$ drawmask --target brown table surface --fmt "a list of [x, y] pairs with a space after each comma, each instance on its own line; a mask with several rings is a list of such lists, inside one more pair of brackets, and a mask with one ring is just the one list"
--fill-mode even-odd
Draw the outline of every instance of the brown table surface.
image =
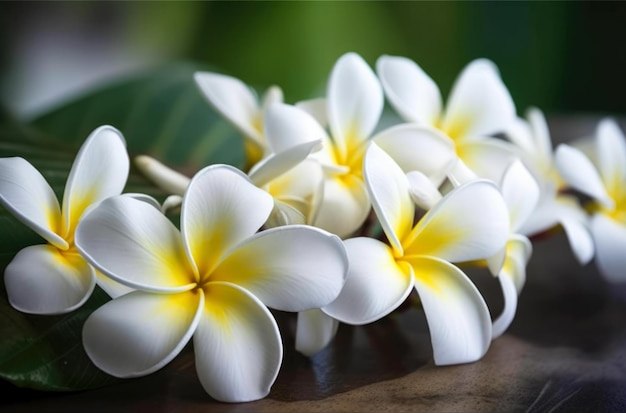
[[[593, 412], [626, 411], [626, 285], [610, 285], [599, 276], [593, 262], [583, 267], [576, 262], [562, 233], [534, 241], [534, 253], [528, 266], [528, 281], [520, 296], [517, 316], [507, 333], [495, 340], [485, 357], [477, 363], [439, 368], [432, 363], [432, 352], [425, 318], [419, 309], [409, 308], [369, 325], [356, 327], [341, 325], [334, 343], [310, 360], [294, 352], [293, 314], [275, 313], [282, 328], [285, 347], [283, 366], [269, 396], [259, 401], [240, 404], [217, 403], [204, 392], [196, 377], [191, 348], [187, 350], [159, 372], [143, 378], [128, 380], [96, 390], [71, 393], [49, 393], [17, 388], [6, 382], [0, 382], [2, 412], [46, 411], [219, 412], [311, 412], [459, 411], [554, 412], [586, 411]], [[555, 118], [549, 122], [556, 142], [593, 131], [595, 118]], [[497, 282], [490, 276], [481, 273], [473, 275], [495, 313], [502, 305]]]

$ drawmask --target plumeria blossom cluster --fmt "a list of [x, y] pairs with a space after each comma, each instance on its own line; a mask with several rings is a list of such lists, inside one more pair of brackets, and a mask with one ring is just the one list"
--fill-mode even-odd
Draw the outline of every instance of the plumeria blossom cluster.
[[[204, 389], [216, 399], [235, 403], [266, 397], [280, 369], [283, 349], [280, 329], [270, 310], [297, 312], [296, 350], [310, 357], [329, 345], [340, 323], [355, 325], [372, 323], [393, 313], [414, 293], [427, 319], [435, 365], [475, 362], [485, 355], [492, 341], [505, 332], [514, 319], [533, 249], [532, 237], [562, 227], [580, 264], [594, 260], [607, 281], [626, 281], [626, 175], [626, 139], [614, 120], [601, 121], [594, 140], [553, 148], [547, 123], [540, 109], [530, 108], [522, 119], [494, 63], [483, 58], [471, 62], [461, 71], [445, 103], [436, 82], [415, 62], [405, 57], [380, 56], [374, 71], [358, 54], [348, 53], [339, 58], [330, 72], [325, 96], [292, 104], [285, 103], [280, 87], [270, 86], [261, 99], [241, 80], [218, 73], [198, 72], [194, 78], [210, 106], [234, 126], [244, 138], [247, 163], [242, 170], [226, 165], [208, 165], [189, 178], [149, 156], [137, 155], [134, 163], [153, 182], [172, 195], [161, 204], [147, 195], [123, 193], [130, 163], [121, 132], [107, 125], [97, 129], [86, 139], [70, 171], [61, 207], [42, 175], [23, 158], [0, 158], [0, 203], [48, 242], [21, 250], [5, 270], [4, 279], [9, 301], [19, 311], [38, 314], [55, 314], [73, 311], [84, 303], [98, 283], [113, 299], [93, 312], [82, 327], [84, 349], [97, 367], [117, 377], [140, 377], [164, 367], [192, 340], [197, 372]], [[494, 315], [471, 277], [471, 267], [486, 269], [499, 281], [504, 301], [502, 312]], [[384, 129], [380, 126], [386, 101], [401, 121]], [[167, 213], [180, 207], [180, 222], [173, 222]]]

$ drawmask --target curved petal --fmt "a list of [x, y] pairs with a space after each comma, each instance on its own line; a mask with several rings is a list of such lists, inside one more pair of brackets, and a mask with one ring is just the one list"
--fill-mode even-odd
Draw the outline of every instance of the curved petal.
[[596, 214], [591, 218], [590, 227], [595, 243], [596, 249], [596, 264], [601, 274], [610, 282], [622, 282], [626, 281], [626, 256], [623, 251], [626, 251], [626, 227], [621, 223], [601, 214]]
[[476, 141], [463, 142], [457, 145], [457, 151], [458, 155], [469, 168], [479, 177], [491, 180], [495, 182], [501, 182], [504, 173], [511, 163], [518, 158], [514, 147], [510, 143], [494, 138], [486, 138]]
[[266, 110], [268, 108], [272, 105], [278, 103], [282, 103], [284, 100], [284, 95], [282, 89], [278, 86], [275, 85], [271, 86], [263, 93], [261, 105], [262, 106], [262, 110]]
[[507, 131], [516, 120], [516, 109], [510, 94], [500, 77], [499, 73], [494, 63], [486, 59], [476, 59], [468, 64], [463, 70], [453, 85], [446, 107], [446, 111], [442, 126], [449, 136], [456, 140], [466, 140]]
[[118, 282], [107, 276], [99, 271], [94, 269], [96, 276], [96, 282], [99, 287], [103, 290], [112, 298], [116, 298], [126, 294], [130, 292], [135, 291], [135, 289]]
[[156, 184], [160, 188], [171, 194], [183, 195], [190, 181], [190, 178], [166, 166], [157, 160], [147, 155], [140, 155], [135, 158], [135, 165], [143, 175]]
[[267, 395], [277, 376], [282, 360], [282, 345], [279, 329], [272, 315], [258, 299], [243, 289], [228, 283], [211, 282], [205, 288], [207, 298], [204, 305], [202, 316], [193, 340], [197, 373], [202, 385], [209, 395], [222, 402], [245, 402], [260, 399]]
[[345, 175], [347, 176], [332, 177], [325, 180], [323, 190], [323, 196], [314, 225], [333, 233], [342, 238], [346, 238], [355, 232], [363, 223], [367, 217], [370, 211], [370, 201], [365, 184], [361, 179], [353, 175]]
[[415, 286], [421, 301], [426, 317], [430, 331], [434, 360], [436, 365], [447, 365], [472, 362], [481, 358], [489, 348], [492, 336], [492, 329], [491, 318], [487, 305], [475, 286], [463, 272], [453, 265], [441, 260], [431, 257], [416, 257], [410, 261], [415, 275]]
[[332, 340], [336, 334], [339, 325], [338, 321], [329, 316], [319, 309], [312, 309], [304, 311], [298, 313], [295, 343], [296, 350], [306, 356], [313, 356], [325, 348]]
[[235, 168], [225, 165], [213, 165], [203, 169], [194, 176], [183, 199], [181, 215], [181, 229], [191, 262], [195, 265], [199, 275], [208, 275], [228, 251], [234, 246], [258, 231], [268, 218], [274, 206], [273, 198], [266, 192], [254, 186], [247, 176]]
[[539, 201], [540, 191], [538, 184], [525, 166], [519, 160], [515, 160], [507, 169], [501, 183], [501, 192], [508, 208], [511, 224], [511, 232], [516, 233], [522, 226], [535, 209]]
[[532, 253], [532, 245], [526, 237], [516, 235], [511, 238], [507, 244], [506, 251], [506, 258], [503, 266], [498, 276], [504, 298], [504, 307], [502, 313], [494, 319], [493, 326], [492, 337], [495, 339], [505, 332], [513, 320], [516, 312], [518, 297], [525, 283], [526, 277], [526, 266]]
[[406, 300], [412, 290], [413, 284], [413, 274], [409, 266], [401, 262], [396, 262], [391, 249], [385, 244], [375, 239], [362, 237], [349, 239], [344, 242], [348, 253], [349, 267], [345, 285], [336, 300], [322, 308], [325, 313], [342, 322], [355, 325], [365, 324], [379, 320], [390, 313]]
[[297, 144], [285, 149], [280, 152], [271, 154], [256, 164], [249, 172], [249, 177], [255, 185], [260, 187], [267, 184], [272, 180], [286, 173], [293, 168], [306, 159], [309, 154], [313, 151], [315, 147], [319, 145], [320, 141], [310, 141]]
[[617, 124], [613, 119], [603, 119], [598, 126], [597, 131], [597, 140], [598, 166], [604, 185], [611, 194], [620, 194], [624, 191], [623, 187], [626, 180], [626, 143], [624, 135]]
[[560, 196], [556, 199], [558, 220], [563, 228], [568, 239], [569, 244], [576, 258], [581, 265], [585, 265], [591, 261], [595, 253], [595, 248], [591, 233], [588, 227], [588, 217], [586, 213], [579, 204], [578, 199], [572, 196]]
[[411, 171], [406, 174], [407, 180], [409, 184], [409, 189], [412, 200], [420, 207], [425, 210], [429, 210], [441, 200], [442, 196], [437, 187], [423, 174], [417, 171]]
[[174, 294], [156, 294], [137, 291], [126, 294], [107, 303], [92, 313], [84, 324], [82, 335], [85, 351], [96, 366], [107, 373], [116, 377], [128, 378], [143, 376], [159, 370], [175, 358], [189, 341], [194, 333], [201, 317], [204, 299], [201, 289]]
[[404, 172], [415, 171], [423, 172], [438, 187], [445, 179], [448, 172], [456, 160], [456, 153], [453, 141], [438, 130], [413, 124], [402, 124], [387, 129], [374, 136], [373, 141], [392, 157]]
[[248, 239], [234, 249], [215, 270], [211, 276], [211, 280], [228, 282], [241, 286], [256, 296], [268, 307], [286, 311], [300, 311], [324, 306], [336, 298], [345, 282], [348, 261], [342, 241], [337, 237], [317, 228], [297, 225], [291, 225], [265, 230]]
[[462, 141], [507, 131], [515, 121], [517, 117], [515, 111], [515, 105], [508, 90], [502, 81], [496, 65], [487, 59], [476, 59], [468, 64], [463, 70], [452, 87], [446, 107], [446, 111], [442, 126], [451, 138]]
[[69, 312], [78, 308], [90, 297], [95, 285], [95, 276], [93, 270], [81, 256], [75, 253], [62, 253], [57, 249], [49, 245], [34, 245], [23, 249], [18, 253], [5, 269], [5, 276], [4, 280], [9, 301], [13, 307], [22, 312], [34, 314], [60, 314]]
[[101, 201], [108, 197], [121, 194], [129, 174], [130, 163], [124, 139], [118, 130], [110, 126], [101, 126], [92, 132], [83, 144], [76, 157], [68, 177], [64, 193], [62, 211], [64, 219], [64, 225], [65, 237], [75, 229], [79, 219], [88, 207]]
[[532, 136], [534, 144], [534, 155], [538, 158], [540, 162], [546, 165], [552, 162], [553, 154], [553, 149], [548, 125], [545, 116], [541, 110], [534, 107], [532, 107], [527, 110], [526, 116], [532, 131], [531, 137]]
[[555, 156], [555, 160], [557, 167], [563, 178], [571, 187], [597, 200], [607, 207], [613, 208], [614, 202], [607, 193], [598, 171], [588, 158], [578, 149], [566, 144], [559, 144], [556, 150]]
[[262, 132], [258, 124], [261, 116], [257, 97], [253, 90], [246, 85], [240, 80], [233, 77], [215, 73], [205, 72], [195, 72], [194, 79], [201, 92], [211, 106], [223, 116], [246, 137], [255, 141], [258, 145], [262, 145], [263, 141]]
[[475, 180], [455, 189], [450, 192], [418, 222], [410, 236], [405, 242], [405, 255], [424, 255], [438, 257], [451, 262], [459, 262], [486, 258], [492, 256], [504, 247], [509, 235], [509, 219], [506, 205], [498, 189], [492, 182], [481, 180]]
[[518, 229], [518, 233], [528, 236], [532, 236], [552, 228], [559, 224], [559, 209], [555, 201], [555, 198], [544, 198], [546, 197], [540, 199], [539, 203], [533, 212], [524, 223], [521, 228]]
[[268, 145], [272, 153], [279, 153], [288, 150], [294, 146], [314, 141], [321, 142], [327, 141], [328, 137], [325, 131], [315, 118], [305, 111], [294, 106], [285, 104], [272, 104], [266, 111], [264, 115], [264, 131]]
[[372, 204], [381, 225], [395, 252], [400, 257], [403, 253], [402, 242], [410, 232], [413, 226], [415, 208], [409, 190], [409, 183], [405, 174], [401, 169], [387, 153], [372, 142], [367, 150], [364, 160], [363, 173]]
[[0, 203], [18, 219], [50, 243], [61, 249], [66, 249], [70, 246], [60, 235], [62, 227], [61, 211], [55, 194], [45, 179], [32, 165], [22, 158], [16, 157], [0, 159]]
[[109, 198], [87, 212], [76, 230], [76, 246], [86, 259], [99, 270], [115, 280], [133, 288], [154, 291], [174, 292], [187, 290], [193, 287], [196, 281], [186, 256], [180, 234], [174, 225], [154, 207], [144, 202], [125, 196], [118, 196]]
[[383, 55], [378, 59], [376, 64], [377, 72], [387, 97], [390, 103], [403, 119], [425, 125], [433, 126], [438, 122], [442, 109], [442, 101], [441, 94], [437, 85], [417, 64], [408, 58]]
[[375, 74], [363, 59], [355, 53], [347, 53], [338, 59], [330, 76], [327, 93], [328, 113], [329, 124], [335, 144], [342, 158], [346, 158], [351, 148], [360, 147], [363, 141], [370, 137], [378, 123], [383, 108], [384, 100], [383, 91]]

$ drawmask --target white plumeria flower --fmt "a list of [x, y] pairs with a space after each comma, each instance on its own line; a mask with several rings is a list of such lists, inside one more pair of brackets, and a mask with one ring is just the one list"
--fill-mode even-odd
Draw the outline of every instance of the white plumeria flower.
[[613, 282], [626, 282], [626, 253], [626, 183], [626, 144], [624, 135], [615, 121], [611, 119], [603, 119], [597, 127], [595, 139], [595, 151], [591, 159], [578, 149], [566, 144], [560, 144], [557, 148], [555, 156], [557, 166], [564, 180], [574, 189], [592, 198], [587, 209], [591, 212], [590, 229], [595, 245], [595, 256], [597, 267], [606, 279]]
[[[129, 161], [124, 139], [119, 131], [109, 126], [102, 126], [91, 133], [77, 154], [66, 183], [61, 207], [52, 189], [41, 174], [28, 161], [18, 157], [0, 159], [0, 203], [17, 218], [46, 240], [47, 244], [30, 246], [21, 250], [5, 269], [4, 279], [9, 301], [14, 308], [25, 313], [42, 314], [58, 314], [72, 311], [81, 306], [90, 296], [95, 286], [98, 275], [79, 254], [75, 247], [74, 238], [75, 229], [86, 209], [110, 196], [120, 194], [125, 186], [129, 171]], [[106, 292], [112, 293], [106, 285], [102, 285]]]
[[373, 143], [369, 148], [364, 161], [364, 173], [374, 208], [390, 244], [366, 237], [353, 238], [344, 241], [350, 263], [345, 286], [337, 299], [322, 310], [330, 316], [348, 324], [364, 324], [378, 320], [393, 311], [406, 299], [413, 289], [417, 291], [423, 306], [430, 331], [435, 363], [443, 365], [475, 361], [483, 356], [490, 345], [492, 334], [491, 316], [483, 298], [475, 286], [463, 272], [451, 263], [486, 258], [503, 249], [508, 235], [509, 219], [506, 205], [497, 187], [491, 182], [477, 179], [449, 192], [414, 225], [415, 205], [410, 194], [410, 185], [406, 175], [388, 154]]
[[504, 307], [501, 314], [494, 319], [492, 335], [494, 339], [504, 333], [514, 319], [517, 308], [518, 296], [524, 286], [526, 278], [526, 266], [532, 254], [532, 245], [529, 239], [520, 233], [520, 229], [532, 214], [538, 204], [540, 193], [539, 186], [528, 170], [518, 159], [507, 169], [500, 184], [501, 191], [509, 212], [510, 222], [510, 234], [505, 248], [502, 252], [501, 257], [496, 256], [496, 263], [494, 272], [498, 277], [504, 299]]
[[559, 225], [563, 228], [573, 251], [578, 261], [582, 264], [586, 264], [593, 258], [594, 252], [593, 241], [588, 229], [587, 215], [575, 196], [563, 192], [567, 187], [556, 166], [548, 125], [543, 112], [536, 108], [529, 108], [526, 116], [527, 120], [519, 119], [507, 133], [507, 137], [515, 144], [518, 149], [519, 156], [539, 185], [540, 193], [538, 205], [519, 230], [521, 234], [532, 236], [551, 229]]
[[277, 324], [267, 307], [283, 311], [302, 311], [323, 306], [335, 298], [343, 286], [347, 265], [346, 252], [339, 238], [320, 229], [296, 225], [281, 227], [258, 232], [274, 207], [272, 197], [252, 184], [245, 174], [230, 166], [216, 165], [201, 170], [191, 181], [183, 197], [180, 231], [162, 214], [149, 204], [127, 197], [112, 197], [88, 212], [76, 231], [76, 245], [88, 261], [109, 277], [137, 290], [113, 300], [96, 310], [84, 324], [83, 341], [87, 353], [95, 364], [109, 374], [119, 377], [137, 377], [156, 371], [172, 360], [185, 346], [192, 337], [198, 376], [206, 391], [219, 401], [240, 402], [258, 399], [267, 395], [278, 373], [282, 358], [282, 343]]
[[281, 89], [276, 86], [271, 87], [265, 92], [261, 102], [257, 97], [255, 91], [240, 80], [233, 77], [221, 74], [208, 72], [197, 72], [194, 76], [197, 85], [209, 104], [242, 133], [245, 139], [245, 146], [248, 164], [253, 165], [267, 155], [267, 143], [263, 131], [263, 113], [271, 104], [283, 101], [283, 94]]
[[389, 102], [404, 120], [439, 130], [452, 140], [459, 160], [451, 173], [451, 178], [457, 182], [462, 183], [474, 178], [474, 174], [497, 181], [512, 159], [512, 151], [507, 143], [489, 136], [506, 131], [515, 120], [515, 107], [512, 99], [494, 63], [486, 59], [477, 59], [467, 65], [456, 80], [444, 110], [440, 90], [434, 81], [414, 62], [408, 58], [393, 56], [381, 56], [377, 63], [377, 71]]
[[[267, 108], [263, 115], [264, 135], [267, 139], [267, 151], [268, 155], [251, 168], [247, 174], [256, 186], [263, 189], [274, 197], [275, 207], [266, 225], [270, 227], [291, 224], [313, 224], [320, 204], [323, 188], [323, 172], [319, 162], [307, 159], [310, 153], [319, 149], [321, 142], [316, 130], [307, 129], [295, 131], [293, 125], [299, 123], [301, 111], [292, 106], [280, 103], [276, 103]], [[175, 195], [182, 196], [190, 182], [190, 178], [166, 166], [154, 158], [141, 154], [135, 160], [138, 169], [161, 188]], [[176, 207], [176, 198], [170, 196], [167, 208]]]

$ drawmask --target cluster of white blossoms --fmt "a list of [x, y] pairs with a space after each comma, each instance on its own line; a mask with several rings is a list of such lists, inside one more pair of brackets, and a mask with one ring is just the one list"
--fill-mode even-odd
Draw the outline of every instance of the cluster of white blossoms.
[[[0, 203], [48, 242], [22, 249], [6, 268], [4, 278], [9, 301], [19, 311], [38, 314], [57, 314], [72, 311], [86, 302], [97, 282], [113, 299], [92, 313], [83, 326], [83, 347], [96, 366], [116, 377], [136, 377], [154, 372], [173, 360], [192, 338], [198, 376], [205, 390], [217, 400], [232, 402], [251, 401], [267, 395], [279, 371], [283, 352], [280, 330], [270, 310], [297, 312], [296, 349], [307, 356], [320, 352], [333, 338], [340, 322], [358, 326], [389, 316], [415, 291], [426, 316], [436, 365], [445, 365], [478, 361], [513, 321], [533, 247], [529, 237], [559, 227], [565, 231], [574, 254], [582, 265], [595, 258], [600, 272], [612, 281], [626, 281], [626, 140], [616, 123], [608, 118], [599, 124], [595, 143], [576, 146], [564, 144], [553, 150], [546, 121], [538, 109], [529, 109], [527, 119], [517, 117], [515, 105], [494, 64], [484, 58], [470, 62], [457, 79], [444, 106], [438, 86], [415, 62], [403, 57], [381, 56], [374, 72], [357, 53], [340, 56], [330, 74], [325, 97], [287, 105], [279, 87], [270, 87], [261, 100], [243, 81], [217, 73], [196, 73], [195, 81], [208, 103], [243, 134], [248, 165], [244, 171], [225, 165], [210, 165], [189, 178], [144, 155], [135, 159], [140, 171], [172, 195], [162, 204], [144, 194], [123, 194], [130, 162], [121, 133], [108, 125], [97, 129], [85, 141], [70, 172], [61, 207], [42, 175], [23, 158], [0, 158]], [[492, 314], [482, 294], [462, 268], [485, 267], [500, 281], [505, 304], [501, 314]], [[378, 131], [385, 99], [403, 122]], [[181, 207], [179, 228], [165, 213], [172, 207]]]

